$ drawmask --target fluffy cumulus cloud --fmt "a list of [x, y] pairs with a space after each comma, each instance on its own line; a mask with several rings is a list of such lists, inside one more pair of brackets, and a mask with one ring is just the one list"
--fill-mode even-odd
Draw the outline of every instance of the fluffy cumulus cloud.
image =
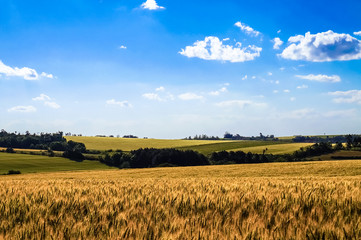
[[39, 75], [36, 70], [26, 67], [21, 68], [15, 67], [14, 68], [6, 65], [0, 60], [0, 74], [3, 74], [8, 77], [20, 77], [25, 79], [26, 80], [38, 80], [39, 78], [40, 77], [51, 78], [51, 79], [55, 77], [51, 74], [50, 74], [43, 72]]
[[152, 10], [165, 9], [164, 7], [158, 5], [156, 1], [154, 0], [148, 0], [142, 4], [141, 7], [144, 9]]
[[250, 100], [228, 100], [230, 101], [225, 101], [217, 103], [216, 102], [216, 106], [221, 107], [233, 107], [244, 108], [248, 106], [257, 107], [262, 107], [266, 106], [266, 103], [260, 103], [254, 102]]
[[204, 99], [204, 97], [200, 95], [198, 95], [194, 93], [191, 93], [187, 92], [189, 93], [185, 93], [178, 95], [178, 97], [179, 99], [187, 101], [190, 100], [200, 100]]
[[26, 67], [20, 68], [16, 68], [18, 67], [13, 68], [4, 64], [1, 60], [0, 62], [0, 73], [6, 75], [4, 76], [13, 77], [20, 77], [25, 79], [26, 80], [37, 80], [39, 77], [38, 72], [37, 74], [36, 70]]
[[255, 30], [251, 27], [239, 21], [239, 22], [234, 23], [236, 24], [234, 25], [240, 28], [240, 29], [248, 35], [252, 36], [256, 36], [256, 37], [260, 35], [260, 32]]
[[361, 59], [361, 41], [355, 38], [348, 34], [339, 34], [329, 30], [330, 31], [314, 34], [309, 33], [311, 32], [306, 32], [305, 36], [301, 35], [294, 36], [289, 38], [288, 42], [290, 45], [286, 48], [283, 51], [280, 55], [282, 58], [294, 60], [300, 60], [316, 62], [343, 61], [358, 59]]
[[341, 80], [341, 78], [337, 75], [333, 75], [331, 76], [319, 74], [319, 75], [310, 74], [308, 75], [296, 75], [297, 78], [313, 81], [324, 82], [333, 83], [340, 82]]
[[351, 90], [347, 91], [341, 91], [329, 92], [328, 94], [335, 97], [333, 100], [336, 103], [354, 103], [361, 104], [361, 90]]
[[133, 106], [127, 101], [117, 101], [114, 99], [110, 99], [112, 100], [107, 100], [106, 103], [108, 105], [116, 105], [122, 107], [129, 107], [129, 108]]
[[272, 42], [274, 43], [273, 48], [274, 49], [278, 50], [279, 48], [280, 50], [280, 46], [284, 43], [283, 42], [280, 38], [277, 37], [273, 39]]
[[257, 57], [259, 57], [262, 50], [262, 48], [252, 45], [242, 48], [241, 43], [237, 42], [236, 46], [226, 45], [217, 37], [210, 36], [205, 38], [205, 40], [196, 42], [191, 46], [186, 46], [186, 48], [181, 50], [179, 53], [185, 56], [190, 58], [195, 57], [206, 60], [216, 60], [234, 62], [243, 62], [253, 60]]
[[36, 112], [36, 108], [33, 106], [17, 106], [13, 107], [9, 109], [8, 108], [8, 112], [24, 112], [22, 113]]
[[34, 101], [39, 101], [43, 102], [45, 106], [55, 109], [59, 109], [60, 107], [60, 105], [53, 101], [51, 100], [53, 99], [48, 96], [49, 95], [43, 94], [41, 94], [37, 97], [31, 99]]

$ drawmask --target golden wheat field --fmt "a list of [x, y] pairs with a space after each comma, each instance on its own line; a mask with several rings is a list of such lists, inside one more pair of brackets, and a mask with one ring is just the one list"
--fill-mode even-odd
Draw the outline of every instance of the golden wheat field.
[[7, 239], [323, 239], [361, 239], [361, 160], [301, 163], [284, 163], [245, 165], [118, 170], [43, 173], [0, 177], [0, 235]]

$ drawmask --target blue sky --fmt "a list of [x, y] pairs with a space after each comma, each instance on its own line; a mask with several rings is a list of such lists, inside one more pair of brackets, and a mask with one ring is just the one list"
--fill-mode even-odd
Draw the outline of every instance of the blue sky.
[[0, 127], [8, 131], [53, 132], [60, 130], [84, 135], [109, 134], [117, 135], [134, 134], [140, 137], [169, 138], [180, 138], [202, 134], [222, 136], [225, 131], [243, 135], [274, 134], [278, 136], [301, 134], [335, 134], [360, 133], [361, 108], [361, 3], [357, 1], [227, 1], [125, 0], [31, 1], [2, 0], [0, 10]]

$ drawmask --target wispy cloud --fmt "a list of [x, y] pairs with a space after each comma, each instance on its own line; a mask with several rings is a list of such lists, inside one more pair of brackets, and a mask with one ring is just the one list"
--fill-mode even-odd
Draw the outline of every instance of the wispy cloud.
[[297, 86], [297, 89], [304, 89], [308, 88], [308, 86], [303, 84], [304, 85]]
[[60, 104], [59, 106], [56, 102], [45, 101], [47, 102], [44, 102], [44, 105], [54, 109], [59, 109], [60, 108]]
[[262, 51], [262, 48], [252, 45], [242, 48], [242, 44], [239, 42], [236, 43], [236, 46], [224, 45], [222, 41], [220, 41], [218, 37], [208, 36], [210, 37], [206, 37], [204, 41], [198, 41], [193, 44], [193, 46], [187, 46], [179, 52], [182, 55], [191, 58], [195, 57], [206, 60], [216, 60], [234, 62], [242, 62], [254, 60], [255, 58], [260, 56], [260, 52]]
[[280, 55], [282, 58], [294, 60], [302, 60], [316, 62], [342, 61], [358, 59], [361, 59], [361, 41], [355, 38], [348, 34], [339, 34], [329, 30], [330, 31], [313, 34], [309, 32], [306, 33], [305, 36], [301, 35], [294, 36], [289, 38], [288, 43], [291, 43]]
[[161, 92], [165, 91], [165, 88], [162, 86], [159, 87], [154, 90], [156, 91], [160, 91]]
[[44, 102], [44, 105], [51, 108], [55, 109], [59, 109], [60, 107], [60, 105], [53, 101], [52, 102], [52, 98], [45, 94], [40, 94], [40, 96], [33, 98], [31, 99], [34, 101], [39, 101]]
[[350, 90], [348, 91], [341, 91], [329, 92], [328, 94], [332, 96], [333, 96], [337, 97], [332, 100], [336, 103], [354, 103], [361, 104], [361, 90]]
[[209, 95], [216, 96], [218, 96], [222, 93], [227, 92], [227, 88], [226, 87], [222, 87], [222, 88], [216, 91], [213, 91], [209, 93]]
[[52, 99], [48, 96], [44, 94], [40, 94], [40, 96], [33, 98], [31, 99], [34, 101], [48, 101]]
[[141, 7], [144, 9], [152, 10], [165, 9], [164, 7], [158, 5], [156, 1], [154, 0], [147, 0], [146, 2], [142, 3]]
[[302, 79], [313, 81], [322, 82], [334, 83], [342, 81], [341, 80], [341, 78], [337, 75], [333, 75], [331, 76], [319, 74], [319, 75], [310, 74], [308, 75], [295, 75], [295, 77]]
[[204, 98], [203, 96], [188, 92], [189, 93], [185, 93], [178, 95], [178, 97], [179, 99], [187, 101], [190, 100], [203, 100]]
[[127, 47], [123, 45], [119, 46], [119, 49], [125, 49], [123, 50], [127, 49]]
[[13, 107], [9, 109], [8, 108], [8, 112], [24, 112], [22, 113], [36, 112], [36, 108], [33, 106], [17, 106]]
[[359, 32], [355, 32], [352, 34], [359, 36], [361, 36], [361, 31], [357, 31]]
[[128, 101], [117, 101], [114, 99], [110, 99], [112, 100], [107, 100], [106, 103], [108, 105], [115, 105], [119, 106], [123, 108], [123, 107], [127, 107], [131, 108], [132, 107], [132, 103], [131, 105]]
[[240, 28], [240, 29], [248, 35], [252, 36], [256, 36], [256, 37], [260, 35], [261, 34], [260, 32], [255, 30], [251, 27], [239, 21], [239, 22], [234, 23], [236, 24], [234, 25]]
[[259, 107], [263, 107], [267, 105], [266, 103], [260, 103], [254, 102], [250, 100], [231, 100], [227, 101], [223, 101], [215, 104], [217, 105], [215, 106], [222, 107], [233, 107], [244, 108], [248, 106]]
[[150, 100], [165, 101], [156, 93], [146, 93], [142, 95], [143, 97], [149, 100]]

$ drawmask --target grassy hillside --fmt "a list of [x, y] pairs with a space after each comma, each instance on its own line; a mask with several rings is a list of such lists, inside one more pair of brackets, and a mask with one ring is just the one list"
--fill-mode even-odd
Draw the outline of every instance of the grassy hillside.
[[[66, 139], [84, 143], [88, 149], [105, 150], [113, 149], [114, 150], [119, 149], [125, 151], [135, 150], [141, 148], [176, 148], [182, 150], [193, 150], [207, 155], [217, 151], [227, 150], [231, 151], [239, 150], [260, 153], [266, 148], [268, 148], [270, 153], [290, 153], [302, 147], [311, 145], [307, 143], [291, 143], [287, 141], [232, 141], [216, 140], [218, 141], [210, 140], [175, 140], [153, 139], [134, 139], [120, 138], [98, 137], [75, 137], [66, 137]], [[285, 147], [281, 145], [286, 144]]]
[[361, 189], [361, 161], [328, 161], [326, 162], [278, 163], [242, 165], [119, 170], [76, 172], [42, 173], [11, 176], [0, 176], [0, 194], [2, 198], [0, 213], [0, 238], [9, 239], [235, 239], [361, 239], [360, 221]]
[[66, 139], [84, 143], [88, 149], [101, 150], [105, 150], [114, 149], [112, 150], [120, 149], [124, 151], [128, 151], [135, 150], [141, 148], [175, 148], [189, 146], [207, 145], [208, 144], [220, 143], [233, 142], [231, 141], [225, 141], [221, 140], [217, 141], [209, 140], [177, 140], [155, 139], [149, 139], [127, 138], [121, 138], [99, 137], [86, 137], [70, 136], [66, 136]]
[[0, 153], [0, 174], [6, 173], [11, 169], [15, 170], [19, 170], [23, 173], [48, 172], [62, 171], [85, 170], [91, 170], [112, 169], [107, 166], [96, 161], [90, 161], [76, 162], [68, 159], [56, 157], [51, 157], [36, 155], [22, 154], [18, 154]]

